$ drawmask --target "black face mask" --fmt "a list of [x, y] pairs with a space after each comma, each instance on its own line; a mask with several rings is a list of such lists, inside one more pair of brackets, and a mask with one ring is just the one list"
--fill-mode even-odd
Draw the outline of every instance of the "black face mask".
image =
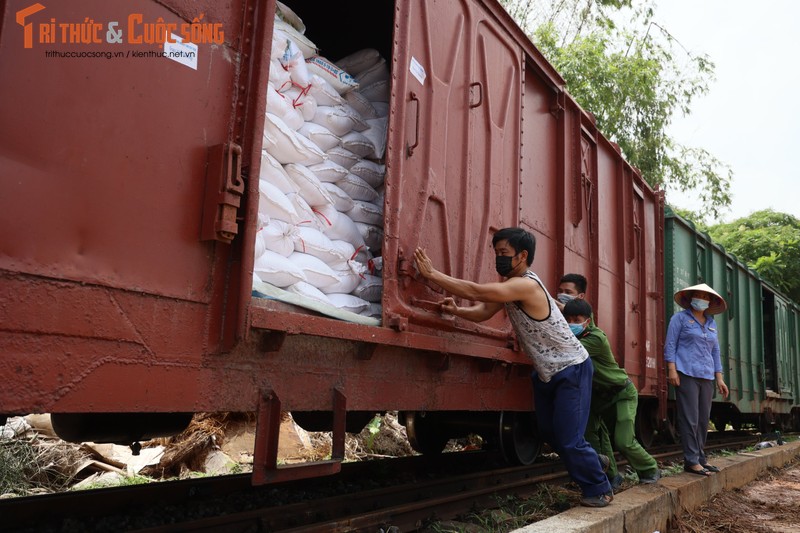
[[512, 266], [513, 257], [507, 256], [496, 256], [496, 270], [501, 276], [506, 277], [510, 274], [514, 267]]

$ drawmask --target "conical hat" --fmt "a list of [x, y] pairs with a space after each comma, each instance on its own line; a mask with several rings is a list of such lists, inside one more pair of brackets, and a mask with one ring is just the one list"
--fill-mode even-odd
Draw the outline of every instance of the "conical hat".
[[709, 294], [711, 297], [710, 305], [706, 312], [709, 314], [719, 314], [723, 312], [727, 309], [727, 303], [716, 291], [705, 283], [685, 288], [676, 292], [674, 296], [674, 301], [680, 306], [686, 309], [690, 308], [693, 291], [701, 291]]

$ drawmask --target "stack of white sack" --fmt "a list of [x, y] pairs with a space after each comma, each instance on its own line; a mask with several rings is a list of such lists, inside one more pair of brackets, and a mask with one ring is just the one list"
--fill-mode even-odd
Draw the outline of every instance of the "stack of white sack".
[[389, 72], [385, 60], [373, 49], [362, 50], [333, 63], [318, 55], [316, 46], [303, 33], [305, 29], [299, 17], [278, 1], [272, 49], [259, 188], [259, 228], [257, 234], [254, 270], [254, 280], [268, 283], [311, 300], [366, 316], [380, 318], [382, 289], [380, 253], [383, 241], [383, 200], [389, 92]]

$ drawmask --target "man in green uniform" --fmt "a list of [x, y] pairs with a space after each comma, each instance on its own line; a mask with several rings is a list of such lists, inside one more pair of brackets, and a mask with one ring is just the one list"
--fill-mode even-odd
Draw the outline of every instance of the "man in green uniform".
[[[645, 451], [636, 439], [634, 426], [638, 401], [638, 392], [624, 369], [620, 368], [615, 359], [605, 333], [592, 323], [592, 308], [586, 300], [577, 298], [567, 302], [564, 307], [563, 314], [574, 333], [589, 353], [595, 370], [592, 382], [592, 395], [591, 408], [585, 436], [586, 440], [600, 453], [607, 455], [612, 461], [607, 474], [611, 479], [612, 486], [619, 486], [622, 480], [617, 469], [609, 436], [609, 432], [613, 435], [614, 448], [622, 454], [637, 473], [640, 483], [656, 483], [661, 476], [656, 460]], [[609, 430], [603, 431], [603, 422]]]

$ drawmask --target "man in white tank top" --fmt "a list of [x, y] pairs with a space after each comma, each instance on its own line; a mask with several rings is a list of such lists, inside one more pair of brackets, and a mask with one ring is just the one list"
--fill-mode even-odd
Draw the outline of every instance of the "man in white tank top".
[[584, 438], [591, 400], [593, 367], [588, 354], [574, 334], [538, 276], [529, 269], [535, 255], [535, 240], [532, 234], [520, 228], [504, 228], [495, 233], [492, 242], [495, 251], [497, 272], [505, 278], [503, 282], [477, 283], [451, 277], [435, 269], [425, 251], [419, 248], [415, 252], [416, 265], [421, 275], [454, 295], [477, 303], [471, 306], [458, 306], [450, 296], [439, 302], [443, 311], [476, 322], [486, 321], [505, 307], [516, 333], [519, 344], [532, 361], [534, 399], [539, 432], [561, 457], [571, 477], [582, 488], [582, 505], [594, 507], [605, 507], [613, 498], [610, 485], [603, 469], [607, 467], [607, 457], [600, 458]]

